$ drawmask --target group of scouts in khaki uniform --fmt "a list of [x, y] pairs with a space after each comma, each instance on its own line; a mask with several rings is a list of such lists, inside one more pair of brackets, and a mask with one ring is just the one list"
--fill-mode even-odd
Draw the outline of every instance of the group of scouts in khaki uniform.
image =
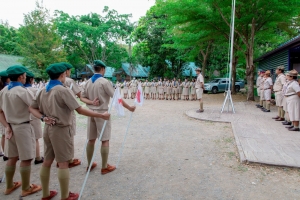
[[[204, 85], [204, 81], [200, 68], [195, 69], [198, 71], [197, 76], [197, 80], [193, 79], [190, 82], [187, 78], [182, 82], [179, 78], [177, 81], [175, 77], [172, 81], [164, 78], [164, 80], [160, 79], [157, 81], [153, 80], [150, 82], [146, 79], [144, 83], [139, 80], [134, 79], [131, 81], [126, 81], [125, 79], [124, 84], [117, 82], [115, 86], [120, 88], [120, 92], [122, 88], [123, 94], [125, 99], [129, 99], [131, 93], [131, 98], [134, 98], [136, 93], [138, 84], [141, 84], [143, 90], [143, 94], [146, 99], [150, 99], [157, 100], [155, 99], [164, 100], [181, 100], [183, 97], [183, 100], [190, 100], [190, 96], [192, 101], [196, 101], [197, 99], [202, 101], [202, 97]], [[203, 106], [199, 109], [203, 111]], [[196, 92], [198, 88], [198, 93]]]
[[[88, 163], [90, 164], [93, 154], [95, 141], [99, 136], [100, 131], [105, 121], [108, 120], [103, 136], [101, 139], [102, 143], [101, 151], [102, 161], [101, 173], [106, 174], [115, 170], [116, 167], [108, 164], [109, 144], [111, 132], [111, 126], [110, 115], [107, 111], [109, 102], [114, 93], [114, 89], [111, 83], [103, 77], [106, 66], [102, 61], [97, 60], [94, 64], [95, 73], [91, 79], [87, 81], [82, 93], [72, 79], [68, 78], [72, 65], [65, 63], [55, 63], [47, 67], [46, 71], [50, 78], [49, 82], [44, 89], [35, 90], [30, 86], [33, 82], [34, 75], [22, 66], [11, 66], [4, 72], [0, 73], [3, 85], [4, 86], [0, 93], [0, 121], [5, 130], [4, 154], [8, 159], [5, 170], [6, 180], [6, 186], [5, 195], [9, 195], [18, 188], [22, 186], [21, 196], [27, 196], [42, 190], [42, 200], [48, 200], [57, 195], [57, 191], [49, 190], [50, 174], [50, 168], [55, 158], [58, 169], [57, 175], [59, 182], [61, 195], [61, 199], [66, 200], [75, 200], [79, 198], [79, 193], [71, 193], [69, 190], [70, 168], [80, 164], [80, 160], [74, 158], [74, 137], [76, 130], [76, 119], [74, 111], [82, 115], [88, 116], [88, 125], [87, 136], [89, 140], [86, 151]], [[41, 185], [33, 184], [30, 183], [31, 170], [31, 162], [34, 157], [38, 163], [43, 163], [40, 172], [40, 177]], [[21, 182], [14, 182], [13, 179], [18, 159], [21, 161], [20, 166]], [[39, 155], [38, 140], [43, 136], [44, 143], [44, 159]], [[75, 95], [87, 104], [88, 109], [82, 108], [76, 99]], [[123, 106], [133, 112], [136, 106], [130, 106], [123, 100]], [[45, 123], [44, 129], [42, 134], [41, 127], [41, 122]], [[92, 171], [98, 164], [92, 163]]]
[[284, 73], [285, 67], [280, 65], [276, 70], [276, 78], [274, 84], [272, 80], [270, 71], [262, 71], [258, 72], [258, 76], [256, 84], [257, 88], [257, 92], [260, 98], [260, 103], [256, 105], [260, 109], [265, 112], [270, 112], [270, 103], [272, 91], [275, 95], [276, 106], [278, 107], [278, 115], [272, 118], [278, 121], [282, 121], [282, 125], [288, 125], [286, 128], [290, 131], [299, 131], [300, 109], [300, 80], [297, 81], [298, 73], [295, 69], [288, 72]]

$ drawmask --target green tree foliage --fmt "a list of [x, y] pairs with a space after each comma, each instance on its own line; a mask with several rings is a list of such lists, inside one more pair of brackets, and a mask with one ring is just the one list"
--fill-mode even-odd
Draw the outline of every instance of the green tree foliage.
[[0, 26], [0, 53], [5, 54], [16, 55], [20, 55], [20, 54], [17, 43], [18, 38], [17, 34], [17, 30], [9, 25], [8, 23], [1, 23]]
[[52, 21], [48, 10], [42, 6], [37, 2], [35, 10], [29, 13], [24, 15], [24, 24], [19, 29], [18, 35], [19, 39], [19, 46], [21, 55], [24, 57], [23, 64], [30, 67], [36, 74], [38, 76], [45, 78], [47, 77], [45, 70], [48, 65], [55, 62], [59, 62], [66, 61], [66, 53], [62, 47], [62, 43], [61, 38], [56, 32], [56, 28]]
[[91, 64], [94, 60], [99, 59], [103, 60], [108, 65], [117, 68], [121, 66], [121, 62], [123, 62], [128, 58], [128, 54], [125, 48], [123, 48], [121, 44], [128, 38], [133, 29], [133, 27], [129, 20], [132, 15], [124, 14], [118, 14], [118, 12], [114, 10], [110, 10], [106, 6], [102, 12], [106, 15], [102, 16], [96, 13], [92, 13], [80, 16], [71, 16], [68, 14], [61, 11], [56, 11], [56, 16], [55, 20], [59, 33], [63, 39], [63, 43], [69, 55], [68, 60], [72, 63], [83, 63], [87, 62]]

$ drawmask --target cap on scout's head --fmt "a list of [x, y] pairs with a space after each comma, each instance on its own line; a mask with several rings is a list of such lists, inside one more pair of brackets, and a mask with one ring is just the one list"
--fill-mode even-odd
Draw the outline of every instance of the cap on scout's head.
[[290, 71], [287, 75], [293, 77], [297, 77], [298, 76], [298, 72], [294, 69]]
[[285, 69], [286, 68], [282, 65], [280, 66], [279, 66], [275, 69], [278, 69], [284, 71]]
[[94, 62], [94, 66], [98, 66], [106, 68], [106, 65], [100, 60], [95, 60]]
[[46, 71], [49, 75], [60, 74], [66, 71], [67, 69], [67, 68], [64, 64], [60, 63], [55, 63], [50, 65], [49, 65], [46, 70]]
[[32, 72], [28, 71], [26, 73], [26, 77], [30, 78], [34, 78], [34, 74]]
[[27, 68], [23, 67], [25, 66], [17, 65], [13, 65], [15, 66], [10, 66], [6, 71], [7, 75], [10, 76], [14, 76], [21, 75], [27, 72]]
[[8, 77], [8, 73], [7, 75], [6, 71], [1, 71], [0, 73], [0, 77]]
[[271, 74], [270, 70], [268, 70], [264, 73], [267, 75], [270, 75]]
[[201, 69], [200, 68], [196, 68], [195, 72], [196, 71], [202, 72], [201, 71]]
[[65, 62], [61, 62], [60, 64], [66, 65], [65, 66], [67, 69], [68, 70], [74, 67], [69, 63]]

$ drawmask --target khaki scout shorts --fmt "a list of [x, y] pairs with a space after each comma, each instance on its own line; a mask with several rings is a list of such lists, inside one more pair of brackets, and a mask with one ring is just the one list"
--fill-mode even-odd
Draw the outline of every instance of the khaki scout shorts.
[[34, 117], [32, 117], [32, 121], [29, 123], [32, 125], [35, 136], [35, 138], [36, 140], [42, 138], [42, 127], [40, 119], [38, 119]]
[[283, 106], [283, 99], [284, 95], [283, 95], [282, 91], [279, 91], [275, 93], [275, 96], [276, 106], [281, 106], [279, 107]]
[[22, 124], [18, 124], [20, 125], [12, 124], [11, 123], [12, 132], [13, 130], [13, 135], [11, 139], [6, 139], [5, 144], [5, 155], [8, 157], [18, 157], [22, 161], [29, 160], [35, 158], [36, 154], [35, 149], [36, 149], [36, 145], [34, 132], [32, 127], [30, 123], [26, 123]]
[[[88, 121], [87, 136], [89, 140], [97, 139], [99, 137], [102, 130], [102, 128], [104, 124], [105, 120], [104, 120], [100, 118], [88, 117]], [[101, 140], [101, 141], [105, 141], [110, 140], [111, 136], [111, 119], [109, 119], [106, 124], [106, 126], [103, 133]], [[103, 113], [107, 111], [105, 110], [106, 111], [93, 110], [94, 112]]]
[[59, 127], [61, 126], [52, 126], [52, 127], [45, 124], [44, 131], [44, 137], [43, 135], [44, 143], [44, 152], [45, 160], [50, 160], [54, 159], [58, 162], [66, 162], [70, 160], [74, 157], [74, 141], [73, 135], [71, 131], [71, 126]]
[[202, 99], [203, 91], [203, 89], [201, 88], [200, 88], [196, 89], [197, 100], [198, 99]]
[[72, 113], [72, 119], [71, 132], [74, 137], [76, 134], [76, 115], [74, 111]]

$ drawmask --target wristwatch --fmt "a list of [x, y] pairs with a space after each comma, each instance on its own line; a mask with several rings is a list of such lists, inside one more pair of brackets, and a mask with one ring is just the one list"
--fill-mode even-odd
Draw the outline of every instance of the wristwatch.
[[44, 119], [45, 115], [41, 115], [43, 116], [39, 119], [43, 122], [44, 122]]

